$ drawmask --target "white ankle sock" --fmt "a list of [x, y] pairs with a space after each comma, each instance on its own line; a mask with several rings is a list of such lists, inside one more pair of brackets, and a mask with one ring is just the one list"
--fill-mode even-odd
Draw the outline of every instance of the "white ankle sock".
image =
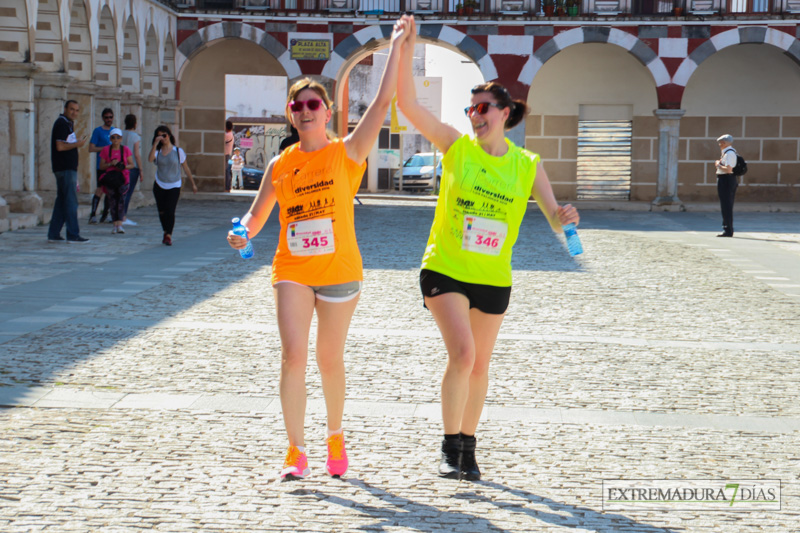
[[328, 430], [327, 435], [328, 433], [328, 438], [329, 438], [334, 435], [339, 434], [343, 434], [343, 429], [341, 428], [337, 430]]

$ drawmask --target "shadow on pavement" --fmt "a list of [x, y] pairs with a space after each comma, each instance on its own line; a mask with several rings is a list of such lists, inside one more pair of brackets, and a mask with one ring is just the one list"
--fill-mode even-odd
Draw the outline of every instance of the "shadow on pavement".
[[[490, 488], [522, 499], [531, 504], [545, 505], [551, 509], [552, 513], [545, 512], [527, 507], [525, 503], [514, 505], [507, 502], [498, 502], [486, 496], [472, 492], [457, 493], [454, 497], [474, 501], [485, 502], [500, 507], [504, 510], [526, 514], [532, 518], [544, 522], [563, 527], [571, 527], [590, 528], [594, 531], [614, 533], [628, 531], [639, 533], [672, 533], [677, 530], [648, 525], [620, 514], [602, 513], [586, 507], [582, 507], [560, 503], [551, 499], [535, 495], [524, 490], [511, 488], [498, 483], [487, 481], [476, 481], [475, 485]], [[579, 525], [574, 523], [580, 521]]]
[[[489, 519], [475, 514], [448, 510], [414, 501], [356, 479], [349, 479], [345, 481], [354, 487], [365, 491], [390, 507], [383, 507], [364, 504], [342, 496], [330, 495], [317, 491], [303, 491], [298, 493], [354, 510], [381, 521], [356, 529], [366, 529], [372, 531], [382, 531], [386, 528], [402, 528], [419, 531], [431, 531], [431, 521], [445, 521], [452, 524], [455, 531], [508, 531], [497, 526]], [[584, 529], [601, 532], [615, 533], [626, 531], [641, 533], [674, 533], [675, 530], [645, 524], [622, 515], [601, 513], [589, 508], [565, 504], [521, 490], [512, 488], [493, 482], [481, 481], [474, 484], [526, 500], [517, 504], [506, 501], [499, 502], [487, 496], [471, 492], [458, 492], [452, 497], [475, 503], [480, 502], [497, 506], [504, 511], [524, 514], [536, 521], [562, 527]], [[547, 512], [529, 508], [527, 504], [545, 505], [553, 511]], [[396, 511], [390, 519], [386, 517], [387, 512], [392, 509]]]

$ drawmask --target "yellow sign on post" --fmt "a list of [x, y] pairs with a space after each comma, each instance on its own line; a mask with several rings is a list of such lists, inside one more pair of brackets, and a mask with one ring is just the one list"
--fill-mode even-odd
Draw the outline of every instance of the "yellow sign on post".
[[292, 60], [304, 59], [317, 60], [324, 60], [326, 61], [330, 59], [331, 43], [329, 39], [290, 39], [290, 56]]
[[[418, 102], [438, 118], [441, 119], [442, 96], [442, 77], [415, 77], [414, 80], [417, 98]], [[391, 102], [391, 116], [390, 129], [391, 133], [418, 134], [419, 132], [403, 114], [397, 107], [396, 95]]]

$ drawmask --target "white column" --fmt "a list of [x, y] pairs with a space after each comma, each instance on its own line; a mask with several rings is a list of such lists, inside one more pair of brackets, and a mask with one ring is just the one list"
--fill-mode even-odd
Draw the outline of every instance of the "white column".
[[67, 87], [70, 79], [67, 74], [59, 73], [37, 73], [34, 77], [34, 90], [36, 110], [36, 133], [35, 137], [36, 149], [35, 182], [34, 186], [26, 189], [32, 191], [50, 191], [54, 193], [56, 189], [55, 177], [52, 172], [51, 151], [51, 138], [53, 125], [58, 116], [63, 113], [67, 94]]
[[674, 206], [682, 209], [683, 205], [678, 196], [678, 186], [679, 134], [680, 120], [686, 111], [679, 109], [656, 109], [653, 114], [659, 119], [659, 138], [658, 161], [657, 195], [651, 206], [658, 207]]

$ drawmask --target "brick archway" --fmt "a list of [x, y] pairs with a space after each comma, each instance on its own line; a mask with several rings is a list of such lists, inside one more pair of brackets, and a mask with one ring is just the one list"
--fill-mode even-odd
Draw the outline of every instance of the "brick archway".
[[242, 22], [222, 22], [201, 28], [178, 44], [176, 61], [177, 79], [180, 80], [186, 65], [192, 56], [207, 47], [209, 43], [221, 39], [227, 39], [238, 38], [253, 42], [275, 57], [284, 69], [288, 78], [292, 79], [303, 75], [297, 61], [290, 59], [290, 51], [274, 37], [263, 30]]

